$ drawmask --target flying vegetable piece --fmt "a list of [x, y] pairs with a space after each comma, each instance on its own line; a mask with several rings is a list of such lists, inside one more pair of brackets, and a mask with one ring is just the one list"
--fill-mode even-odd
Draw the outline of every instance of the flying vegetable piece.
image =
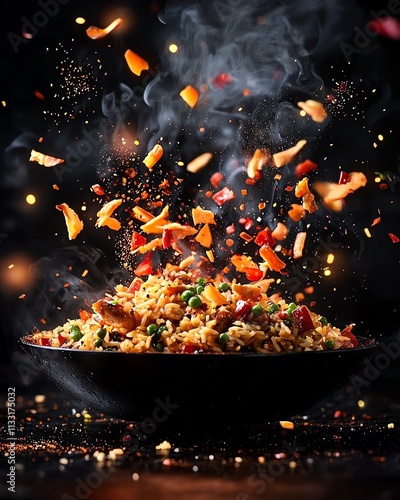
[[96, 222], [96, 227], [108, 226], [109, 228], [118, 231], [121, 227], [121, 223], [116, 219], [111, 216], [116, 209], [123, 203], [123, 199], [115, 199], [105, 204], [100, 210], [97, 214], [98, 218]]
[[213, 211], [203, 209], [199, 206], [198, 206], [192, 209], [192, 216], [194, 225], [201, 224], [216, 224]]
[[213, 240], [209, 224], [204, 224], [204, 225], [196, 236], [195, 239], [196, 241], [206, 248], [210, 248], [212, 244]]
[[43, 154], [33, 149], [32, 148], [30, 156], [29, 161], [35, 161], [41, 165], [45, 166], [46, 167], [51, 167], [55, 166], [64, 162], [64, 160], [62, 159], [47, 155]]
[[288, 149], [277, 153], [273, 154], [274, 165], [279, 168], [283, 166], [292, 161], [295, 157], [305, 145], [307, 142], [305, 139], [298, 141], [295, 145]]
[[114, 21], [109, 24], [106, 28], [102, 29], [95, 26], [91, 26], [87, 28], [86, 32], [89, 38], [93, 39], [93, 40], [102, 38], [104, 37], [117, 28], [123, 23], [123, 19], [121, 18], [116, 18]]
[[329, 208], [334, 211], [341, 211], [344, 206], [344, 200], [349, 194], [366, 185], [367, 179], [365, 175], [361, 172], [350, 172], [346, 182], [342, 184], [329, 182], [318, 181], [313, 184], [314, 188], [321, 197], [323, 203]]
[[63, 204], [56, 205], [56, 209], [63, 212], [65, 220], [67, 227], [69, 239], [71, 240], [75, 239], [78, 234], [82, 231], [84, 224], [79, 218], [75, 211], [71, 208], [65, 203], [61, 203]]
[[160, 144], [156, 144], [152, 149], [152, 150], [148, 152], [146, 156], [143, 160], [143, 162], [146, 166], [148, 168], [151, 170], [154, 166], [161, 158], [163, 154], [163, 148]]
[[198, 101], [199, 93], [193, 86], [189, 85], [188, 85], [179, 94], [182, 99], [192, 108], [196, 105], [197, 101]]
[[247, 166], [247, 174], [249, 178], [253, 179], [260, 175], [260, 172], [265, 165], [270, 161], [271, 157], [269, 150], [265, 149], [261, 149], [257, 148], [254, 153]]
[[306, 238], [307, 234], [306, 232], [300, 232], [296, 234], [296, 235], [293, 248], [293, 258], [296, 259], [302, 257]]
[[224, 205], [227, 202], [232, 200], [236, 198], [235, 194], [232, 190], [225, 186], [224, 188], [217, 192], [212, 196], [213, 201], [219, 205], [220, 206]]
[[162, 210], [159, 215], [152, 218], [147, 222], [141, 226], [142, 231], [149, 234], [162, 234], [165, 225], [169, 223], [167, 219], [169, 215], [169, 205], [166, 205]]
[[127, 49], [125, 52], [124, 56], [129, 68], [135, 75], [140, 76], [142, 72], [142, 71], [147, 70], [149, 69], [149, 65], [147, 61], [131, 50]]
[[309, 159], [306, 160], [296, 165], [295, 169], [295, 173], [296, 177], [300, 179], [303, 175], [305, 175], [314, 170], [317, 169], [318, 165]]
[[196, 173], [200, 171], [202, 169], [210, 162], [213, 157], [213, 154], [209, 152], [205, 152], [192, 160], [192, 161], [187, 164], [186, 170], [191, 173]]
[[288, 214], [291, 219], [295, 222], [298, 222], [305, 217], [306, 213], [305, 209], [302, 205], [298, 204], [291, 204], [291, 208], [288, 210]]
[[287, 265], [280, 259], [272, 248], [267, 243], [260, 248], [259, 253], [270, 269], [271, 270], [285, 274], [283, 270]]
[[298, 198], [302, 198], [302, 204], [303, 208], [309, 212], [312, 213], [318, 210], [318, 207], [315, 201], [315, 197], [311, 192], [309, 188], [308, 182], [308, 178], [305, 177], [297, 183], [295, 190], [295, 196]]
[[281, 222], [278, 222], [276, 228], [272, 231], [272, 235], [277, 241], [281, 241], [285, 239], [287, 236], [289, 232], [288, 228]]
[[328, 115], [322, 103], [314, 100], [308, 100], [304, 102], [302, 100], [296, 104], [307, 113], [312, 119], [314, 121], [318, 123], [325, 121]]

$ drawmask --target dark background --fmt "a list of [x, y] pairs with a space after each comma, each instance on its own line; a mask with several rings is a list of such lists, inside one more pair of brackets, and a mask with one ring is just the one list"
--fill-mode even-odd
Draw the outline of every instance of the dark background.
[[[86, 156], [77, 168], [66, 174], [60, 182], [53, 170], [27, 161], [31, 147], [39, 148], [38, 137], [45, 137], [46, 151], [56, 157], [81, 136], [87, 120], [95, 126], [103, 118], [102, 99], [104, 94], [119, 89], [121, 84], [134, 88], [138, 83], [126, 67], [123, 54], [127, 48], [137, 49], [155, 72], [167, 40], [176, 27], [163, 22], [165, 2], [77, 2], [72, 0], [59, 6], [59, 10], [31, 39], [19, 44], [17, 53], [10, 42], [10, 32], [19, 36], [24, 17], [30, 21], [40, 8], [36, 2], [15, 1], [1, 21], [2, 72], [0, 98], [7, 106], [0, 106], [1, 175], [0, 264], [3, 347], [1, 357], [5, 367], [20, 350], [17, 340], [46, 314], [48, 323], [62, 321], [69, 309], [57, 307], [65, 303], [77, 309], [75, 296], [89, 300], [112, 283], [127, 277], [120, 267], [112, 236], [86, 225], [85, 236], [76, 242], [68, 241], [62, 216], [53, 206], [64, 201], [77, 208], [85, 197], [90, 200], [90, 186], [96, 182], [99, 158], [95, 154]], [[398, 156], [399, 110], [398, 41], [381, 36], [357, 39], [362, 46], [351, 55], [351, 66], [345, 61], [339, 43], [346, 42], [354, 47], [357, 34], [365, 28], [373, 10], [380, 11], [386, 7], [377, 2], [354, 2], [347, 6], [346, 15], [337, 23], [338, 39], [315, 54], [316, 70], [326, 84], [333, 87], [342, 80], [354, 80], [354, 96], [348, 91], [345, 108], [358, 107], [363, 113], [351, 111], [321, 140], [316, 155], [323, 157], [330, 143], [341, 144], [333, 160], [350, 170], [355, 166], [366, 173], [369, 183], [348, 205], [344, 214], [335, 215], [337, 223], [354, 229], [354, 239], [344, 240], [344, 269], [337, 293], [331, 285], [322, 286], [317, 302], [322, 310], [334, 311], [335, 318], [353, 318], [362, 334], [388, 338], [396, 334], [398, 319], [397, 310], [400, 298], [399, 245], [390, 240], [388, 233], [400, 234], [397, 176], [400, 163]], [[61, 75], [63, 66], [69, 64], [63, 52], [78, 65], [90, 61], [95, 68], [90, 85], [98, 91], [85, 94], [79, 74], [66, 84]], [[125, 19], [124, 26], [110, 36], [98, 41], [89, 40], [85, 33], [87, 25], [105, 26], [119, 15]], [[391, 173], [394, 180], [386, 190], [380, 190], [374, 182], [374, 171]], [[228, 130], [226, 135], [212, 143], [215, 150], [226, 147], [233, 137]], [[383, 222], [372, 229], [373, 239], [365, 238], [363, 232], [379, 214]], [[26, 205], [25, 196], [34, 193], [37, 200], [33, 206]], [[187, 135], [182, 142], [190, 153], [193, 145]], [[373, 143], [379, 133], [386, 139], [374, 149]], [[87, 23], [82, 27], [73, 21], [78, 16], [84, 17]], [[80, 277], [83, 269], [89, 269], [88, 277], [82, 282]], [[34, 91], [40, 91], [46, 99], [35, 98]], [[7, 269], [14, 262], [20, 273]], [[285, 2], [295, 9], [301, 2]], [[75, 115], [73, 119], [65, 119], [64, 112]], [[62, 286], [67, 280], [71, 285], [67, 290]], [[194, 181], [188, 178], [185, 185], [190, 186]], [[59, 191], [53, 189], [52, 184], [59, 184]], [[61, 268], [62, 277], [54, 278]], [[310, 2], [311, 9], [319, 2]]]

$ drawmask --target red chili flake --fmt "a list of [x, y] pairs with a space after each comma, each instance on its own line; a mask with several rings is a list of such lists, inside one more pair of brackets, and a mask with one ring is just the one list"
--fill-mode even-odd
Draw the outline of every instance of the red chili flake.
[[400, 240], [396, 235], [392, 233], [388, 233], [389, 236], [393, 243], [398, 243]]
[[254, 221], [250, 218], [244, 217], [239, 219], [239, 223], [243, 225], [245, 230], [249, 231], [248, 230], [254, 225]]
[[232, 224], [226, 227], [226, 234], [231, 234], [235, 233], [236, 229], [235, 225], [233, 222]]
[[34, 92], [34, 96], [41, 100], [45, 100], [45, 97], [44, 96], [40, 91], [36, 90]]
[[236, 198], [235, 194], [232, 190], [225, 186], [224, 188], [216, 193], [212, 196], [213, 201], [214, 201], [220, 206], [224, 205], [227, 202], [232, 200]]
[[103, 188], [98, 184], [96, 184], [91, 187], [91, 188], [96, 195], [100, 196], [105, 194]]
[[382, 218], [379, 217], [375, 218], [371, 225], [371, 227], [377, 225], [375, 224], [379, 224], [381, 221], [381, 219]]
[[212, 79], [212, 84], [216, 87], [220, 89], [224, 88], [233, 82], [233, 78], [227, 73], [221, 73]]
[[388, 16], [369, 21], [368, 26], [371, 30], [379, 34], [380, 35], [393, 40], [400, 40], [400, 23], [397, 19], [393, 17]]
[[338, 184], [345, 184], [349, 182], [350, 180], [350, 175], [346, 172], [342, 171], [341, 170], [339, 179]]
[[216, 172], [210, 177], [210, 181], [213, 187], [217, 189], [218, 189], [221, 182], [224, 176], [223, 175], [221, 172]]
[[316, 169], [317, 169], [318, 165], [312, 161], [308, 159], [303, 162], [299, 163], [295, 168], [295, 175], [299, 178]]

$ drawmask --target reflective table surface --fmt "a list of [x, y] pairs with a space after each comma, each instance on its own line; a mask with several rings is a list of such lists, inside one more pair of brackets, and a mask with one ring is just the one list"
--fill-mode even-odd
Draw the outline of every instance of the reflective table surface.
[[[167, 421], [161, 427], [150, 417], [144, 422], [131, 422], [112, 418], [87, 408], [83, 402], [71, 400], [20, 358], [14, 362], [14, 371], [19, 374], [18, 385], [7, 379], [7, 371], [2, 378], [1, 420], [2, 424], [1, 445], [2, 456], [0, 497], [27, 500], [80, 499], [103, 500], [115, 497], [121, 499], [205, 499], [216, 498], [236, 500], [293, 498], [298, 499], [372, 499], [388, 500], [400, 497], [400, 394], [398, 390], [400, 371], [398, 360], [394, 359], [384, 367], [381, 356], [381, 366], [372, 363], [367, 367], [363, 377], [353, 381], [302, 415], [294, 415], [289, 421], [273, 422], [257, 427], [244, 424], [238, 428], [229, 428], [229, 415], [210, 414], [206, 432], [198, 427], [181, 429], [168, 429]], [[260, 412], [265, 403], [260, 399]], [[263, 398], [268, 398], [267, 387]]]

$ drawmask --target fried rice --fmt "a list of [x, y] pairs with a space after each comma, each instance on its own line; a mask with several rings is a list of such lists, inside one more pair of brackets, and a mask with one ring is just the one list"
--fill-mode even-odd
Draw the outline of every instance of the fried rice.
[[272, 280], [263, 280], [249, 284], [241, 284], [234, 280], [228, 283], [220, 280], [199, 277], [199, 273], [186, 271], [174, 266], [167, 266], [162, 273], [149, 275], [146, 280], [136, 277], [129, 286], [118, 284], [113, 291], [91, 305], [91, 311], [81, 309], [78, 318], [69, 320], [52, 330], [35, 331], [28, 338], [34, 344], [59, 348], [101, 351], [111, 350], [134, 353], [153, 352], [177, 353], [277, 353], [352, 348], [358, 345], [357, 339], [351, 332], [353, 324], [341, 329], [329, 323], [327, 319], [311, 310], [305, 305], [287, 302], [277, 293], [268, 296], [267, 291]]

